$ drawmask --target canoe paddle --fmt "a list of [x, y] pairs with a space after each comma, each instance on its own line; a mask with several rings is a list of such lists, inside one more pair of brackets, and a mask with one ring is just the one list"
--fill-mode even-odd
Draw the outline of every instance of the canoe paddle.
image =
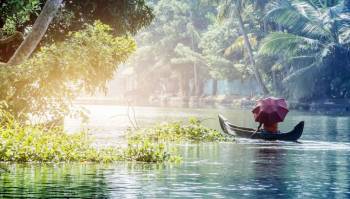
[[257, 129], [250, 137], [250, 138], [254, 138], [253, 137], [258, 131], [260, 131], [260, 129], [262, 125], [262, 123], [259, 123], [259, 125]]

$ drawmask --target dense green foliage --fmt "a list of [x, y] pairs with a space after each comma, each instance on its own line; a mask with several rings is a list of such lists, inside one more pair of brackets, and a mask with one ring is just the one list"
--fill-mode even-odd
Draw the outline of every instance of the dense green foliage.
[[146, 128], [135, 131], [130, 131], [128, 134], [128, 140], [138, 140], [140, 141], [145, 140], [149, 140], [158, 142], [177, 141], [203, 142], [225, 141], [230, 139], [224, 136], [223, 134], [216, 130], [208, 128], [202, 125], [199, 119], [191, 118], [187, 124], [182, 122], [176, 122], [160, 124], [150, 128]]
[[[196, 1], [188, 0], [181, 1], [171, 0], [161, 0], [155, 2], [154, 8], [154, 12], [156, 16], [152, 24], [143, 32], [137, 36], [140, 47], [136, 53], [132, 58], [130, 63], [135, 69], [136, 73], [145, 74], [139, 77], [138, 82], [149, 82], [149, 84], [140, 84], [140, 90], [151, 92], [160, 90], [165, 86], [167, 90], [178, 91], [181, 96], [196, 95], [200, 95], [203, 85], [203, 81], [208, 75], [208, 71], [202, 58], [199, 53], [200, 32], [206, 30], [207, 26], [215, 17], [215, 7], [202, 5]], [[168, 88], [170, 83], [176, 81], [175, 89]], [[197, 85], [197, 88], [190, 89], [190, 82]], [[196, 84], [193, 76], [197, 75]]]
[[278, 24], [283, 31], [274, 31], [266, 36], [263, 41], [260, 48], [260, 54], [274, 56], [278, 57], [276, 61], [280, 66], [274, 68], [277, 74], [283, 77], [283, 81], [286, 85], [285, 90], [290, 97], [302, 99], [323, 98], [346, 98], [350, 96], [348, 92], [350, 84], [348, 75], [350, 62], [348, 58], [349, 52], [349, 28], [350, 22], [348, 14], [349, 8], [346, 1], [339, 3], [335, 1], [326, 1], [323, 5], [313, 1], [280, 1], [269, 4], [269, 10], [266, 15], [267, 19], [272, 22]]
[[[328, 98], [344, 99], [349, 97], [349, 42], [350, 22], [349, 17], [350, 1], [310, 0], [294, 0], [250, 1], [235, 0], [211, 1], [198, 0], [178, 1], [160, 1], [153, 1], [155, 14], [155, 19], [151, 26], [137, 36], [137, 41], [140, 46], [129, 65], [135, 68], [136, 74], [147, 74], [137, 76], [143, 82], [143, 78], [152, 77], [147, 84], [139, 84], [140, 90], [148, 86], [150, 94], [157, 92], [175, 95], [195, 96], [202, 95], [202, 87], [204, 82], [209, 79], [244, 79], [255, 81], [257, 72], [262, 74], [263, 82], [271, 93], [294, 100], [309, 101]], [[237, 16], [241, 16], [244, 29], [253, 53], [250, 55], [240, 27], [240, 22]], [[256, 67], [252, 67], [252, 57]], [[196, 92], [196, 79], [199, 81]]]
[[127, 147], [107, 147], [98, 149], [93, 146], [91, 138], [86, 133], [72, 134], [65, 133], [62, 129], [57, 127], [51, 128], [47, 128], [39, 126], [25, 125], [18, 123], [12, 115], [6, 111], [0, 110], [0, 122], [1, 126], [0, 133], [0, 161], [13, 162], [94, 162], [132, 161], [151, 162], [179, 161], [179, 157], [170, 153], [170, 149], [166, 148], [164, 144], [158, 143], [154, 143], [147, 141], [130, 140]]
[[[116, 36], [124, 35], [130, 33], [134, 34], [140, 29], [150, 24], [154, 16], [151, 8], [146, 4], [144, 0], [86, 0], [82, 1], [64, 1], [59, 11], [50, 26], [40, 46], [45, 45], [54, 41], [62, 41], [68, 36], [69, 32], [75, 31], [79, 31], [84, 28], [86, 23], [91, 24], [98, 20], [105, 24], [110, 26], [113, 30], [113, 34]], [[15, 31], [25, 34], [31, 30], [33, 24], [47, 0], [10, 0], [8, 1], [0, 1], [0, 39], [13, 35]], [[0, 44], [0, 61], [6, 62], [11, 57], [15, 50], [20, 45], [20, 41], [12, 41], [3, 45]]]
[[[203, 1], [199, 0], [173, 1], [155, 1], [154, 10], [156, 16], [154, 21], [145, 31], [140, 33], [137, 37], [137, 41], [140, 47], [130, 61], [129, 65], [135, 68], [136, 74], [148, 74], [138, 76], [138, 80], [143, 83], [145, 78], [149, 84], [139, 84], [139, 89], [144, 91], [148, 89], [149, 92], [167, 92], [168, 94], [184, 96], [202, 96], [206, 80], [211, 79], [217, 80], [226, 79], [251, 79], [253, 74], [252, 67], [247, 67], [248, 63], [246, 54], [243, 46], [241, 33], [238, 28], [237, 21], [234, 17], [221, 21], [217, 19], [221, 6], [220, 1]], [[255, 28], [255, 22], [250, 19], [246, 19], [247, 26]], [[250, 34], [252, 40], [256, 40], [256, 35]], [[247, 11], [242, 14], [247, 17]], [[256, 41], [253, 47], [257, 47]]]
[[[131, 0], [103, 1], [99, 0], [77, 1], [64, 1], [47, 32], [45, 27], [39, 27], [46, 33], [37, 48], [35, 43], [30, 44], [36, 50], [30, 58], [20, 65], [6, 66], [1, 62], [7, 62], [28, 33], [32, 32], [32, 27], [47, 0], [27, 0], [23, 1], [11, 0], [9, 1], [1, 1], [0, 14], [0, 66], [0, 76], [3, 81], [0, 85], [0, 101], [4, 108], [12, 113], [17, 119], [27, 122], [29, 117], [38, 116], [43, 120], [60, 120], [64, 115], [69, 113], [69, 105], [74, 98], [82, 93], [93, 94], [97, 91], [105, 91], [107, 81], [111, 79], [118, 66], [126, 60], [136, 47], [135, 43], [129, 34], [134, 34], [143, 27], [148, 25], [154, 17], [151, 8], [142, 0]], [[42, 36], [36, 38], [40, 40]], [[31, 49], [27, 47], [22, 49]]]
[[29, 113], [33, 116], [50, 117], [59, 118], [68, 112], [70, 103], [75, 97], [83, 92], [89, 93], [93, 93], [98, 90], [104, 90], [106, 82], [111, 79], [119, 64], [125, 62], [128, 57], [135, 49], [135, 43], [130, 37], [115, 37], [110, 33], [111, 29], [108, 26], [96, 21], [93, 25], [87, 25], [85, 29], [71, 34], [70, 37], [63, 42], [52, 44], [42, 48], [33, 57], [23, 64], [9, 67], [4, 67], [0, 68], [0, 76], [3, 81], [0, 85], [1, 90], [0, 95], [0, 101], [6, 102], [6, 108], [18, 118], [24, 120], [28, 119]]
[[2, 27], [0, 33], [0, 38], [4, 35], [9, 35], [13, 34], [16, 30], [21, 29], [23, 28], [24, 24], [30, 20], [31, 15], [37, 15], [41, 8], [40, 5], [40, 0], [11, 0], [5, 2], [1, 1], [0, 16], [0, 27]]

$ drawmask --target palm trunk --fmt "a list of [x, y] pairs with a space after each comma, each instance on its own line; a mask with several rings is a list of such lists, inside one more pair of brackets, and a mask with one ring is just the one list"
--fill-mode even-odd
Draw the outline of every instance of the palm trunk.
[[[198, 83], [198, 71], [196, 62], [194, 60], [193, 65], [194, 81], [194, 96], [198, 96], [198, 90], [199, 92]], [[194, 52], [194, 44], [193, 33], [192, 36], [192, 49]]]
[[59, 8], [63, 0], [47, 0], [39, 16], [36, 20], [34, 24], [31, 32], [25, 39], [16, 51], [7, 64], [10, 65], [15, 65], [23, 63], [33, 52], [36, 48], [39, 43], [46, 32], [48, 28], [48, 27]]
[[212, 95], [215, 96], [217, 95], [218, 86], [217, 82], [218, 83], [216, 79], [213, 79], [212, 86]]
[[[198, 96], [199, 87], [198, 84], [198, 69], [196, 61], [194, 61], [193, 64], [193, 69], [194, 77], [193, 75], [194, 81], [194, 93], [193, 91], [194, 96]], [[192, 50], [195, 51], [194, 34], [194, 25], [192, 31], [191, 36], [191, 40]], [[192, 20], [192, 12], [190, 12], [190, 17]]]
[[181, 74], [179, 71], [178, 82], [178, 96], [181, 97], [182, 97], [184, 92], [183, 93], [184, 89], [183, 84], [183, 79]]
[[235, 7], [236, 11], [235, 13], [239, 23], [239, 27], [244, 39], [244, 43], [245, 47], [247, 50], [250, 62], [250, 63], [253, 67], [254, 74], [257, 81], [262, 91], [266, 96], [269, 92], [266, 87], [262, 80], [261, 75], [256, 66], [252, 48], [248, 37], [246, 31], [245, 33], [242, 17], [239, 9], [236, 5]]

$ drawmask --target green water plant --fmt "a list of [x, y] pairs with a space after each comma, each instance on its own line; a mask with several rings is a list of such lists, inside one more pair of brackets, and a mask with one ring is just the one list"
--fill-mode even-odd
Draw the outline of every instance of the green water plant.
[[128, 146], [124, 151], [124, 159], [133, 161], [148, 162], [165, 162], [163, 161], [177, 162], [181, 161], [181, 157], [176, 155], [170, 155], [172, 154], [168, 152], [172, 150], [169, 147], [163, 143], [152, 142], [151, 140], [148, 139], [141, 141], [138, 140], [134, 141], [129, 140], [128, 145]]
[[29, 125], [24, 125], [16, 121], [12, 115], [5, 111], [0, 109], [0, 161], [11, 162], [103, 162], [126, 161], [159, 162], [174, 161], [178, 159], [177, 156], [173, 156], [164, 145], [160, 143], [142, 142], [129, 142], [126, 148], [121, 146], [113, 147], [108, 147], [100, 148], [94, 147], [92, 138], [85, 132], [72, 134], [68, 134], [60, 127], [49, 128], [45, 127]]
[[218, 131], [214, 129], [209, 128], [202, 125], [201, 121], [195, 118], [190, 118], [188, 122], [172, 122], [159, 124], [149, 128], [140, 129], [135, 131], [129, 130], [127, 134], [128, 140], [146, 140], [148, 139], [154, 141], [160, 142], [165, 141], [180, 141], [203, 142], [227, 141], [230, 139], [222, 134]]

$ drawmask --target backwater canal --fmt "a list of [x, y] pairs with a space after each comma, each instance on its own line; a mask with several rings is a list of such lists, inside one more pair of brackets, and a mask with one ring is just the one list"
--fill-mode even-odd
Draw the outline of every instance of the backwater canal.
[[[0, 197], [76, 198], [350, 198], [350, 116], [329, 116], [304, 112], [290, 112], [285, 121], [280, 127], [281, 131], [288, 131], [301, 120], [305, 121], [305, 128], [300, 143], [255, 141], [242, 139], [229, 143], [217, 143], [183, 144], [179, 146], [179, 151], [185, 160], [179, 164], [150, 164], [121, 162], [112, 164], [89, 164], [85, 163], [53, 164], [0, 164]], [[136, 107], [135, 113], [139, 126], [145, 126], [165, 121], [185, 120], [189, 117], [193, 116], [204, 120], [204, 125], [218, 129], [217, 113], [221, 113], [235, 124], [250, 127], [255, 127], [250, 110], [232, 110], [227, 108], [209, 109], [191, 109]], [[127, 116], [128, 108], [117, 106], [86, 106], [92, 116], [88, 125], [83, 127], [78, 120], [68, 119], [64, 122], [68, 131], [74, 131], [84, 128], [89, 128], [91, 133], [96, 139], [96, 145], [114, 145], [120, 143], [123, 132], [130, 124]], [[133, 119], [133, 111], [129, 109], [129, 115]], [[7, 172], [1, 171], [1, 168], [6, 168]]]

